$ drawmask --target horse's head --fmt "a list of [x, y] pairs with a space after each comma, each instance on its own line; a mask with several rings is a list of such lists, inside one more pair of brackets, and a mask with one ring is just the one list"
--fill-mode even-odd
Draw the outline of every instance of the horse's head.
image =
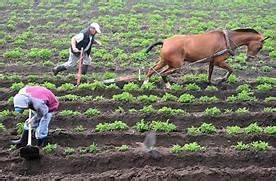
[[264, 38], [262, 35], [259, 35], [256, 39], [249, 41], [248, 45], [247, 54], [247, 58], [248, 60], [253, 59], [254, 59], [258, 56], [257, 55], [259, 52], [263, 47], [263, 45], [266, 39], [271, 38], [269, 37]]
[[247, 45], [247, 60], [251, 59], [255, 59], [260, 50], [263, 48], [263, 45], [266, 39], [271, 38], [269, 37], [264, 38], [264, 36], [260, 33], [253, 29], [247, 28], [245, 29], [237, 29], [233, 31], [238, 32], [239, 32], [241, 36], [240, 36], [243, 42], [244, 40], [244, 45]]
[[248, 46], [247, 53], [247, 57], [248, 59], [253, 58], [255, 58], [258, 53], [263, 47], [264, 41], [268, 38], [270, 37], [264, 38], [263, 38], [260, 36], [261, 37], [255, 40], [249, 41]]

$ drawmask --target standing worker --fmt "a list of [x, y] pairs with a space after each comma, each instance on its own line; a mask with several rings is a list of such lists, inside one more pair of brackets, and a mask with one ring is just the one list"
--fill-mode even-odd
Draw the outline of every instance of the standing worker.
[[59, 102], [54, 94], [49, 90], [43, 87], [39, 86], [26, 86], [20, 90], [18, 94], [15, 95], [14, 100], [14, 104], [15, 112], [22, 113], [26, 109], [31, 109], [35, 115], [29, 120], [25, 121], [23, 134], [19, 140], [12, 141], [13, 144], [15, 144], [18, 149], [27, 145], [28, 137], [28, 123], [32, 120], [32, 128], [36, 128], [35, 136], [38, 141], [37, 147], [43, 147], [48, 134], [48, 127], [52, 117], [53, 112], [57, 111], [59, 106]]
[[91, 23], [90, 26], [79, 33], [72, 37], [71, 42], [71, 46], [69, 50], [70, 55], [68, 61], [61, 65], [56, 66], [52, 71], [53, 71], [54, 75], [56, 75], [60, 72], [68, 69], [71, 67], [75, 66], [80, 57], [81, 51], [82, 47], [83, 49], [83, 59], [82, 74], [86, 74], [88, 69], [88, 67], [91, 63], [91, 59], [90, 55], [92, 44], [96, 44], [101, 45], [101, 43], [100, 42], [95, 40], [95, 36], [97, 33], [101, 33], [100, 26], [96, 23]]

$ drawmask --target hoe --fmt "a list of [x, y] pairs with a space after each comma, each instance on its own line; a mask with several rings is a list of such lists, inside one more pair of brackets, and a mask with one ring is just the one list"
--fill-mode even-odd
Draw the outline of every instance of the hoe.
[[28, 127], [29, 127], [28, 134], [28, 142], [27, 146], [21, 148], [20, 151], [20, 155], [21, 157], [26, 159], [27, 160], [33, 160], [38, 159], [40, 158], [39, 149], [40, 148], [31, 145], [32, 133], [32, 123], [31, 110], [29, 110], [29, 117], [28, 122], [29, 120]]

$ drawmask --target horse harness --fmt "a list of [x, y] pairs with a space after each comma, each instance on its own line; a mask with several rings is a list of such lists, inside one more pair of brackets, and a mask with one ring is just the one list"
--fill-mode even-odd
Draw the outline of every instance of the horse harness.
[[[236, 55], [235, 54], [234, 50], [238, 47], [230, 38], [229, 31], [227, 30], [222, 30], [223, 33], [225, 38], [226, 44], [226, 46], [227, 48], [217, 52], [214, 54], [212, 56], [201, 59], [189, 64], [190, 65], [192, 65], [198, 63], [206, 63], [212, 61], [214, 57], [216, 57], [222, 55], [226, 53], [228, 53], [232, 56]], [[231, 41], [233, 45], [234, 43], [234, 46], [236, 47], [232, 48], [230, 43]]]

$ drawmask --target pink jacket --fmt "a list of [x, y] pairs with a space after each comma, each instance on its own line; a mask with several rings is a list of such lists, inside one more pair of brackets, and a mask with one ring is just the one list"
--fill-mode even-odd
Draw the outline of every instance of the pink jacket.
[[59, 102], [54, 94], [49, 90], [43, 87], [39, 86], [29, 86], [31, 87], [26, 87], [25, 92], [26, 93], [33, 98], [39, 99], [45, 102], [45, 103], [48, 107], [49, 108], [49, 112], [53, 112], [58, 110], [59, 104]]

